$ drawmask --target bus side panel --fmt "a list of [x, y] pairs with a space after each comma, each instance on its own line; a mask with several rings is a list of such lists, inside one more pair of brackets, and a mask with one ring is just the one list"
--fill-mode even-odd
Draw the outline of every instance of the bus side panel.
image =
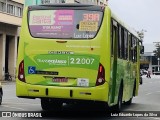
[[137, 41], [137, 66], [136, 70], [137, 68], [136, 73], [137, 73], [136, 76], [136, 90], [135, 95], [138, 96], [139, 85], [140, 81], [140, 48], [139, 41]]
[[103, 25], [101, 29], [102, 29], [101, 34], [100, 32], [101, 36], [101, 46], [100, 44], [101, 48], [100, 55], [101, 56], [100, 61], [101, 65], [102, 63], [105, 69], [105, 79], [108, 85], [109, 84], [108, 88], [107, 86], [107, 91], [103, 91], [106, 93], [107, 97], [106, 102], [109, 102], [109, 97], [110, 89], [112, 86], [108, 83], [110, 83], [111, 75], [110, 77], [111, 73], [111, 50], [110, 52], [111, 46], [110, 47], [111, 42], [110, 44], [111, 34], [110, 36], [111, 29], [110, 31], [111, 27], [110, 29], [111, 19], [111, 12], [109, 8], [107, 6], [104, 13]]
[[19, 67], [20, 63], [24, 60], [24, 40], [25, 40], [27, 36], [26, 37], [26, 32], [24, 31], [28, 31], [28, 27], [24, 27], [27, 25], [25, 25], [27, 21], [27, 13], [26, 15], [27, 11], [27, 7], [25, 8], [24, 8], [23, 12], [22, 25], [20, 33], [20, 37], [18, 49], [18, 55], [16, 67], [16, 94], [17, 96], [22, 95], [28, 96], [28, 94], [26, 90], [26, 86], [21, 82], [19, 81], [18, 77]]
[[[109, 105], [111, 106], [117, 104], [118, 100], [119, 90], [121, 82], [123, 81], [123, 100], [121, 101], [128, 101], [132, 98], [133, 94], [134, 80], [138, 81], [139, 77], [137, 80], [137, 69], [138, 63], [133, 63], [132, 61], [128, 61], [129, 58], [125, 59], [122, 59], [118, 58], [117, 52], [118, 42], [117, 43], [118, 39], [113, 35], [116, 33], [112, 33], [114, 40], [113, 42], [115, 47], [114, 48], [113, 53], [113, 57], [111, 57], [111, 81], [109, 83], [110, 87], [109, 91]], [[118, 26], [115, 25], [114, 28], [114, 30], [118, 31]], [[136, 82], [137, 86], [138, 86], [138, 83], [140, 82]], [[138, 90], [136, 87], [136, 92], [138, 92]]]

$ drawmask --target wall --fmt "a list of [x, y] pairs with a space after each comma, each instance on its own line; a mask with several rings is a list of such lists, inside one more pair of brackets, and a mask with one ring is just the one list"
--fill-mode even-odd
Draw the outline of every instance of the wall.
[[16, 47], [15, 48], [16, 38], [18, 37], [14, 36], [11, 36], [9, 40], [10, 41], [9, 44], [9, 58], [8, 65], [10, 76], [11, 74], [14, 78], [15, 74], [16, 66], [16, 60], [15, 62], [16, 58], [16, 51], [15, 53]]
[[9, 25], [9, 24], [0, 23], [0, 80], [2, 80], [3, 75], [4, 77], [5, 71], [5, 50], [6, 36], [11, 36], [9, 40], [9, 59], [8, 64], [9, 72], [13, 77], [14, 79], [15, 71], [16, 64], [17, 50], [17, 42], [18, 30], [18, 26]]
[[5, 23], [11, 24], [14, 25], [21, 26], [22, 18], [9, 15], [8, 14], [0, 13], [1, 18], [0, 16], [0, 22]]
[[2, 78], [2, 74], [3, 68], [2, 61], [3, 61], [1, 56], [3, 55], [3, 36], [4, 35], [0, 34], [0, 81]]
[[5, 41], [6, 37], [4, 33], [1, 33], [0, 38], [0, 47], [1, 45], [0, 50], [0, 79], [1, 81], [4, 75], [5, 63]]
[[[23, 4], [25, 0], [12, 0], [12, 1]], [[28, 1], [29, 1], [30, 0], [28, 0]]]

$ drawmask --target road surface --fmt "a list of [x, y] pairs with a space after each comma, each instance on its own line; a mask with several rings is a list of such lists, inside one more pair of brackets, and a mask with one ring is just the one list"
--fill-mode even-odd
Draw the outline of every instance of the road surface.
[[[154, 77], [153, 75], [151, 79], [144, 77], [143, 75], [143, 85], [140, 85], [139, 94], [137, 97], [134, 97], [133, 102], [130, 106], [123, 105], [123, 111], [124, 115], [128, 114], [127, 115], [135, 113], [135, 114], [139, 113], [139, 115], [143, 114], [144, 116], [145, 112], [144, 112], [145, 110], [147, 114], [150, 114], [149, 117], [128, 117], [130, 118], [124, 117], [113, 117], [117, 115], [113, 113], [109, 113], [110, 115], [112, 114], [112, 117], [108, 117], [109, 116], [105, 113], [101, 112], [97, 112], [94, 107], [95, 106], [78, 105], [64, 106], [62, 111], [56, 113], [50, 112], [46, 112], [42, 111], [39, 99], [29, 99], [17, 98], [16, 95], [16, 91], [15, 84], [16, 83], [12, 82], [3, 83], [3, 89], [4, 93], [2, 105], [0, 107], [0, 111], [16, 111], [20, 112], [25, 111], [29, 112], [28, 111], [40, 113], [43, 117], [50, 117], [57, 120], [57, 119], [61, 120], [66, 119], [96, 119], [100, 120], [113, 119], [117, 120], [126, 118], [127, 119], [131, 119], [136, 120], [134, 119], [145, 120], [160, 120], [160, 116], [159, 117], [156, 117], [157, 111], [159, 115], [160, 115], [160, 77]], [[144, 111], [142, 112], [139, 111]]]

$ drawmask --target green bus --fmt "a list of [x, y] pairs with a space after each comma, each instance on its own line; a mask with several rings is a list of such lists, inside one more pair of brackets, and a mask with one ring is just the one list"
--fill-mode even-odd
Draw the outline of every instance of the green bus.
[[114, 15], [108, 6], [102, 6], [79, 4], [49, 4], [45, 5], [40, 5], [28, 6], [24, 8], [22, 24], [19, 44], [18, 53], [16, 87], [16, 95], [21, 98], [41, 98], [41, 106], [43, 110], [57, 109], [61, 108], [63, 103], [74, 102], [91, 102], [100, 103], [108, 108], [108, 107], [115, 106], [116, 110], [120, 110], [122, 103], [131, 104], [133, 96], [138, 95], [140, 72], [139, 70], [140, 64], [139, 58], [140, 54], [140, 40], [136, 32], [132, 30]]

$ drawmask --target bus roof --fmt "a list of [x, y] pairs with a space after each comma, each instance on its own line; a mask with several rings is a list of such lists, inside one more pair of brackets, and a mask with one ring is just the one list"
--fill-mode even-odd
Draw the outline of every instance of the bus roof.
[[83, 10], [87, 9], [88, 10], [89, 9], [90, 10], [103, 11], [104, 9], [102, 8], [105, 8], [97, 5], [84, 4], [70, 3], [64, 3], [66, 4], [60, 3], [62, 4], [51, 4], [37, 5], [33, 5], [28, 7], [32, 7], [32, 11], [34, 9], [43, 9], [41, 10], [46, 9], [45, 7], [47, 7], [48, 10], [49, 9], [53, 9], [54, 6], [54, 9], [58, 9], [63, 7], [63, 9], [72, 9], [72, 8], [76, 9], [74, 8], [79, 9], [83, 9]]
[[140, 40], [140, 38], [137, 33], [135, 29], [133, 28], [132, 28], [125, 23], [120, 19], [111, 11], [111, 14], [112, 18], [125, 28], [136, 37]]

